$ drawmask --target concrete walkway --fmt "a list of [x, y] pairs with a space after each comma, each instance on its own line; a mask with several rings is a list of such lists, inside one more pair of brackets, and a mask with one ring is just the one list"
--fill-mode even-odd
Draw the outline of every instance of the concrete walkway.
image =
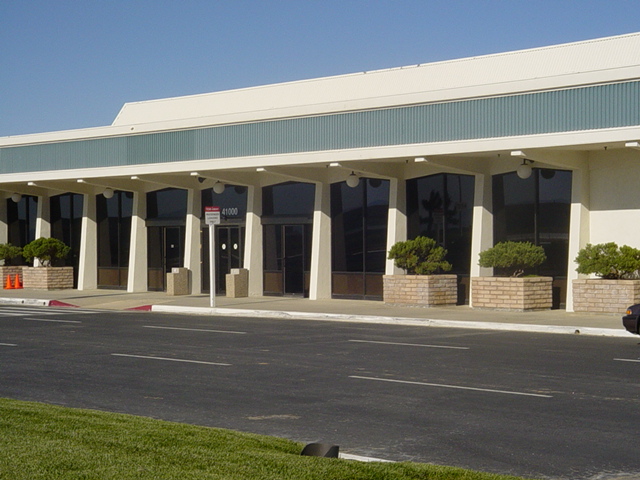
[[51, 291], [18, 289], [0, 291], [0, 304], [30, 304], [55, 306], [61, 303], [88, 309], [124, 310], [137, 308], [158, 312], [209, 315], [242, 316], [377, 323], [486, 329], [499, 330], [610, 336], [638, 338], [624, 330], [619, 313], [603, 314], [568, 313], [563, 310], [555, 310], [536, 312], [512, 312], [472, 309], [467, 306], [460, 306], [437, 308], [420, 308], [391, 306], [377, 301], [351, 300], [313, 300], [285, 297], [254, 297], [234, 299], [216, 296], [216, 308], [211, 309], [209, 295], [170, 296], [163, 292], [130, 293], [114, 290], [65, 290]]

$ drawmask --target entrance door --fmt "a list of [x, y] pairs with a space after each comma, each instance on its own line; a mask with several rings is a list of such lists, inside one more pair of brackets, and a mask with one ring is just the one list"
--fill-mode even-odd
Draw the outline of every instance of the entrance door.
[[302, 296], [308, 293], [308, 277], [306, 273], [309, 268], [310, 258], [310, 225], [300, 224], [296, 225], [264, 225], [264, 294], [269, 295], [291, 295]]
[[176, 226], [150, 226], [148, 229], [148, 290], [164, 291], [166, 288], [166, 273], [170, 273], [172, 268], [182, 266], [183, 258], [184, 227]]
[[304, 236], [303, 225], [283, 225], [283, 232], [284, 239], [282, 252], [283, 256], [284, 286], [284, 295], [304, 295]]
[[[216, 237], [216, 294], [224, 295], [226, 292], [226, 274], [230, 273], [231, 269], [243, 267], [243, 249], [244, 227], [236, 225], [219, 225], [215, 227]], [[210, 292], [209, 263], [209, 240], [208, 229], [203, 229], [202, 234], [202, 292]]]

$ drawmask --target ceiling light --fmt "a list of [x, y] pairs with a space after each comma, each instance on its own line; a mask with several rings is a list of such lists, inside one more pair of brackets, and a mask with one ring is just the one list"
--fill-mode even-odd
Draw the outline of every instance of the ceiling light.
[[516, 172], [519, 178], [524, 179], [526, 179], [530, 177], [532, 173], [532, 168], [530, 164], [534, 162], [532, 160], [523, 159], [523, 163], [518, 166]]
[[219, 181], [215, 181], [217, 182], [213, 185], [213, 191], [217, 194], [222, 194], [225, 190], [225, 184]]
[[346, 183], [349, 187], [354, 188], [358, 186], [360, 181], [358, 176], [353, 172], [346, 178]]

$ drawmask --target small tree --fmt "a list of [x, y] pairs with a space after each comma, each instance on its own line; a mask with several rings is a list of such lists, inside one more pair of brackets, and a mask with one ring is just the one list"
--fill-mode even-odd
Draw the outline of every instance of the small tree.
[[16, 258], [22, 254], [22, 250], [20, 247], [14, 246], [10, 243], [5, 244], [0, 244], [0, 260], [4, 260], [4, 265], [10, 265], [12, 259]]
[[498, 243], [493, 247], [484, 251], [479, 254], [479, 266], [487, 268], [491, 268], [508, 269], [512, 271], [511, 276], [517, 277], [523, 274], [525, 269], [540, 266], [546, 259], [546, 255], [543, 248], [535, 245], [529, 242], [517, 242], [508, 241]]
[[51, 266], [52, 260], [65, 258], [70, 253], [70, 247], [66, 246], [62, 241], [54, 238], [44, 238], [42, 237], [31, 242], [24, 247], [22, 252], [25, 259], [30, 262], [35, 258], [38, 259], [42, 266]]
[[399, 242], [393, 245], [389, 252], [388, 258], [393, 260], [396, 267], [406, 270], [408, 274], [427, 275], [441, 271], [450, 271], [453, 265], [443, 259], [448, 251], [442, 247], [437, 245], [436, 241], [427, 237], [419, 236], [411, 240]]
[[575, 261], [578, 265], [577, 272], [583, 274], [594, 274], [605, 279], [620, 279], [637, 277], [640, 269], [640, 250], [626, 245], [620, 247], [614, 242], [593, 245], [589, 244], [579, 251]]

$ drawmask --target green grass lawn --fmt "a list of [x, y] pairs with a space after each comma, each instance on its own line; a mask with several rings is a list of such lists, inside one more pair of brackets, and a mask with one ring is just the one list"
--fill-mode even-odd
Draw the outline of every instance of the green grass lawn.
[[174, 479], [178, 480], [198, 479], [259, 480], [276, 479], [323, 480], [354, 479], [363, 480], [448, 479], [464, 480], [515, 479], [509, 477], [416, 463], [365, 463], [347, 460], [299, 456], [303, 445], [288, 440], [218, 429], [166, 422], [148, 418], [60, 407], [36, 403], [0, 399], [0, 479], [57, 480], [84, 479]]

